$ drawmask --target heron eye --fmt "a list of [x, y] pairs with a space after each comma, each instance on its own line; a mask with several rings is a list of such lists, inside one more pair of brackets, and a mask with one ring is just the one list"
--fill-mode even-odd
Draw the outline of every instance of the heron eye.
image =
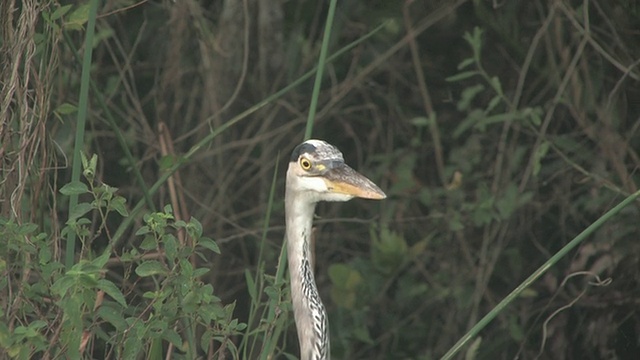
[[301, 158], [300, 161], [300, 166], [301, 166], [303, 170], [309, 170], [311, 167], [312, 166], [311, 161], [305, 158]]

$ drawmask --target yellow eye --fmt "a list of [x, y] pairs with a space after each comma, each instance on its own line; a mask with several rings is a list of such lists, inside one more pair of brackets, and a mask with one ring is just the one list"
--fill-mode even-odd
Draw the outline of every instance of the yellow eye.
[[312, 166], [311, 161], [305, 158], [301, 158], [300, 161], [300, 166], [301, 166], [303, 170], [309, 170], [311, 167]]

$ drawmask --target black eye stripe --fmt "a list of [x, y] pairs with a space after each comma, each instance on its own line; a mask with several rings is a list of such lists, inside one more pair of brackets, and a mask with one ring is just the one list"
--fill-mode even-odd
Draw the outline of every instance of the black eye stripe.
[[308, 153], [310, 154], [315, 152], [317, 148], [313, 145], [305, 142], [297, 146], [293, 151], [290, 160], [290, 162], [297, 162], [299, 157], [303, 154], [307, 154]]

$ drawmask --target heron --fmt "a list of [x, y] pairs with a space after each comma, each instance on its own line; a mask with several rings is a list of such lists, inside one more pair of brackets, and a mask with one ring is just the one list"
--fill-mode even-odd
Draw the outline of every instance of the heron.
[[291, 288], [291, 294], [294, 316], [300, 348], [300, 360], [325, 360], [330, 358], [329, 328], [327, 314], [316, 287], [313, 269], [312, 242], [312, 223], [316, 205], [320, 201], [346, 201], [355, 197], [369, 199], [383, 199], [387, 197], [380, 188], [367, 178], [346, 165], [342, 153], [334, 146], [324, 141], [313, 139], [302, 143], [293, 150], [286, 175], [285, 207], [286, 227], [286, 239]]

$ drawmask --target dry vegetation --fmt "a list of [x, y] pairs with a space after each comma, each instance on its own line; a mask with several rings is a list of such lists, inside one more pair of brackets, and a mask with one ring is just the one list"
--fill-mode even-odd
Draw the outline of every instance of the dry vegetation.
[[[99, 3], [95, 32], [83, 152], [88, 154], [82, 184], [71, 183], [77, 114], [84, 108], [80, 95], [89, 1], [5, 0], [0, 3], [0, 239], [0, 358], [183, 358], [251, 359], [273, 354], [275, 359], [298, 354], [286, 289], [275, 274], [283, 236], [283, 176], [290, 151], [303, 137], [313, 82], [308, 80], [275, 97], [271, 96], [316, 67], [327, 11], [327, 1], [158, 1], [108, 0]], [[632, 1], [545, 0], [525, 1], [352, 1], [339, 1], [330, 47], [332, 54], [384, 24], [378, 31], [327, 65], [313, 135], [339, 146], [350, 164], [380, 184], [390, 197], [380, 204], [363, 201], [320, 206], [316, 246], [317, 280], [330, 314], [334, 359], [438, 359], [490, 309], [571, 239], [638, 188], [640, 160], [640, 5]], [[636, 201], [596, 231], [559, 262], [483, 330], [467, 355], [476, 359], [633, 359], [640, 351], [640, 278], [639, 207]], [[78, 237], [71, 263], [64, 259], [70, 232]], [[69, 209], [69, 195], [80, 195], [80, 210]]]

